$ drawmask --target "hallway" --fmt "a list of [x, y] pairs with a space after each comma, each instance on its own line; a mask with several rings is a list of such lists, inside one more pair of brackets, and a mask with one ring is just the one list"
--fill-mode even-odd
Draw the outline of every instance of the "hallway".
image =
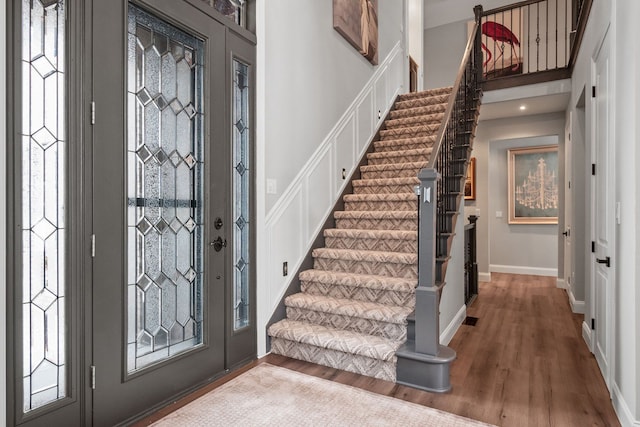
[[449, 345], [458, 352], [458, 357], [451, 367], [452, 392], [441, 395], [428, 393], [387, 382], [274, 355], [267, 356], [264, 361], [313, 375], [421, 404], [500, 426], [619, 426], [606, 387], [593, 356], [588, 350], [581, 336], [582, 315], [572, 315], [565, 291], [557, 288], [553, 277], [527, 276], [493, 273], [491, 283], [480, 283], [479, 297], [466, 312], [468, 316], [478, 318], [476, 325], [462, 325]]

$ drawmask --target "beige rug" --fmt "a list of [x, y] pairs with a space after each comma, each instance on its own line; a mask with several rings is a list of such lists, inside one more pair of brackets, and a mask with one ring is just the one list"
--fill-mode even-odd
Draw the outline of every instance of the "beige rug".
[[302, 374], [297, 372], [265, 363], [258, 366], [185, 406], [152, 425], [155, 426], [313, 426], [440, 426], [444, 427], [487, 426], [483, 423], [434, 409], [365, 391], [357, 388]]

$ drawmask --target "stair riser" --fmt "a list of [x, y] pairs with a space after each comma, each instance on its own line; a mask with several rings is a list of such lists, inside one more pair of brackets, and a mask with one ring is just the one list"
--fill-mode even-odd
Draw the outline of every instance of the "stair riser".
[[419, 127], [402, 128], [398, 129], [384, 130], [380, 132], [380, 140], [384, 141], [388, 140], [405, 139], [412, 138], [427, 137], [432, 136], [436, 134], [438, 130], [438, 125], [429, 125], [431, 126]]
[[376, 171], [361, 171], [361, 179], [374, 179], [387, 178], [410, 177], [416, 177], [421, 168], [409, 168], [407, 169], [396, 170]]
[[[378, 157], [368, 156], [368, 165], [382, 165], [391, 164], [408, 163], [427, 162], [429, 159], [430, 153], [425, 153], [423, 154], [413, 154], [401, 155]], [[400, 177], [396, 175], [395, 177]]]
[[441, 104], [448, 102], [448, 95], [437, 95], [439, 96], [434, 96], [409, 100], [404, 101], [396, 102], [394, 106], [394, 110], [400, 110], [405, 109], [422, 107]]
[[406, 201], [378, 201], [356, 202], [345, 202], [345, 211], [374, 211], [397, 210], [408, 211], [413, 210], [417, 210], [417, 204], [416, 200]]
[[443, 95], [447, 95], [451, 93], [452, 88], [448, 87], [441, 88], [431, 89], [426, 94], [425, 96], [425, 92], [413, 92], [402, 94], [398, 96], [397, 101], [404, 101], [423, 98], [427, 96]]
[[415, 294], [402, 292], [383, 290], [385, 289], [375, 289], [353, 286], [345, 286], [337, 284], [328, 284], [316, 282], [309, 282], [301, 281], [301, 291], [311, 295], [315, 295], [369, 302], [393, 306], [399, 306], [411, 308], [415, 306]]
[[398, 119], [388, 120], [384, 123], [385, 129], [400, 129], [398, 128], [417, 126], [434, 124], [439, 125], [443, 118], [444, 118], [444, 114], [428, 114], [424, 115], [408, 117], [403, 117]]
[[395, 252], [410, 253], [417, 253], [417, 240], [382, 239], [366, 239], [338, 237], [328, 237], [324, 239], [326, 248], [339, 249], [362, 250]]
[[396, 120], [398, 119], [425, 115], [443, 113], [446, 109], [447, 105], [444, 103], [438, 104], [412, 108], [408, 108], [397, 110], [391, 111], [389, 116], [391, 120]]
[[396, 376], [396, 358], [390, 361], [384, 361], [334, 350], [326, 349], [314, 346], [308, 344], [298, 343], [279, 338], [272, 338], [271, 343], [271, 349], [272, 353], [281, 355], [296, 359], [351, 372], [388, 381], [395, 382]]
[[363, 219], [343, 218], [345, 219], [336, 219], [336, 228], [343, 229], [379, 230], [417, 230], [417, 219], [371, 219], [367, 218]]
[[387, 145], [379, 143], [374, 143], [375, 151], [377, 153], [387, 152], [392, 151], [403, 151], [417, 149], [425, 149], [433, 147], [433, 142], [419, 142], [417, 143], [407, 143], [392, 145]]
[[434, 114], [430, 115], [415, 116], [402, 118], [393, 120], [389, 120], [385, 122], [385, 129], [398, 129], [400, 128], [417, 126], [421, 125], [438, 124], [442, 121], [444, 115], [440, 114]]
[[416, 178], [416, 182], [413, 184], [374, 185], [364, 186], [354, 186], [354, 194], [384, 194], [407, 193], [414, 193], [414, 186], [420, 184]]
[[412, 279], [417, 279], [417, 265], [413, 264], [390, 263], [382, 262], [362, 261], [322, 258], [315, 258], [314, 263], [314, 268], [322, 270], [345, 272], [351, 272], [357, 274], [361, 274], [378, 275], [388, 277], [394, 277]]
[[407, 330], [406, 325], [397, 324], [355, 317], [352, 317], [330, 313], [324, 313], [297, 307], [286, 307], [287, 319], [306, 322], [334, 328], [351, 331], [363, 334], [378, 336], [396, 341], [404, 341], [406, 338]]

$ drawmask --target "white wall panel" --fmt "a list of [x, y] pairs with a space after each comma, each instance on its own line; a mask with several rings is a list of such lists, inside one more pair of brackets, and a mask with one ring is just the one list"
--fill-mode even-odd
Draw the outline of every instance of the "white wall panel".
[[[336, 185], [335, 191], [339, 192], [346, 182], [346, 179], [350, 176], [353, 169], [356, 164], [355, 159], [355, 148], [356, 144], [355, 127], [355, 114], [350, 114], [345, 122], [343, 127], [339, 130], [335, 140], [335, 169], [333, 173]], [[342, 170], [345, 169], [345, 179], [342, 178]]]
[[307, 189], [306, 193], [307, 199], [307, 206], [305, 210], [308, 218], [308, 230], [307, 235], [313, 237], [317, 232], [318, 228], [324, 221], [332, 204], [334, 196], [333, 183], [336, 179], [332, 177], [332, 172], [335, 168], [332, 161], [333, 153], [332, 147], [329, 146], [320, 157], [314, 168], [310, 170], [307, 180]]
[[282, 281], [288, 281], [288, 277], [283, 276], [283, 262], [287, 262], [289, 271], [294, 272], [301, 260], [301, 255], [306, 242], [304, 206], [303, 186], [299, 186], [292, 194], [290, 201], [270, 226], [268, 231], [269, 243], [268, 281], [269, 287], [270, 307], [275, 307], [284, 292]]
[[374, 128], [373, 96], [373, 91], [369, 90], [357, 108], [358, 140], [358, 153], [363, 152], [367, 146]]

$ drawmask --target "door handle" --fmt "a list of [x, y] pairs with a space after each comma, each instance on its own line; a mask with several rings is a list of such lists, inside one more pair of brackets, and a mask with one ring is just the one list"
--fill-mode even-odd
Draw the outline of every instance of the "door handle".
[[610, 257], [605, 257], [607, 258], [603, 259], [596, 258], [596, 262], [600, 264], [604, 264], [608, 267], [610, 267]]
[[570, 234], [569, 233], [568, 231], [564, 231], [562, 234], [566, 237]]
[[227, 245], [227, 241], [225, 238], [224, 240], [219, 236], [218, 235], [217, 239], [210, 243], [210, 246], [213, 246], [214, 250], [217, 252], [221, 251], [223, 247], [226, 247]]

